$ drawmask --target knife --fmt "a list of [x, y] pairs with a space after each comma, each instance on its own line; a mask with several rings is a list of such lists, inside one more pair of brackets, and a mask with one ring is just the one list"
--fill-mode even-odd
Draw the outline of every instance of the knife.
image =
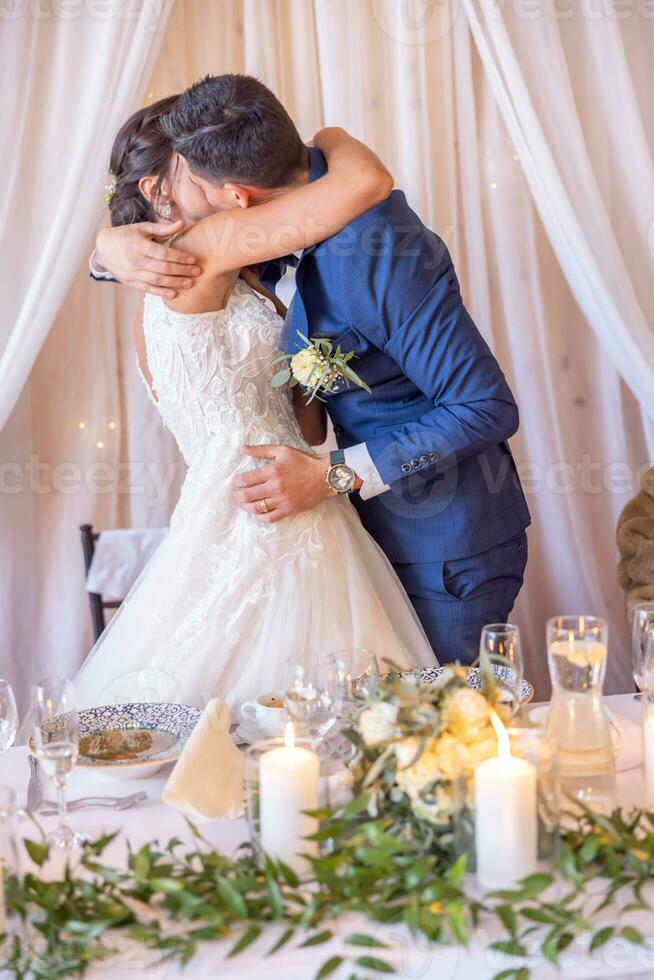
[[27, 790], [27, 798], [26, 809], [30, 812], [36, 812], [41, 805], [43, 794], [38, 771], [38, 759], [32, 755], [28, 753], [28, 759], [30, 767], [30, 777]]

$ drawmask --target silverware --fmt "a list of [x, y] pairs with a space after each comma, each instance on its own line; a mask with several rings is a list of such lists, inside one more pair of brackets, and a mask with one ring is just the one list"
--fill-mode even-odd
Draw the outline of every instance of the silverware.
[[[67, 809], [73, 809], [82, 806], [112, 806], [121, 803], [125, 800], [140, 802], [148, 797], [146, 791], [142, 791], [137, 793], [117, 797], [109, 796], [93, 796], [78, 798], [67, 802]], [[58, 808], [57, 801], [49, 799], [42, 799], [41, 805], [50, 809]]]
[[28, 756], [28, 760], [30, 768], [30, 776], [27, 791], [27, 799], [25, 808], [31, 812], [36, 812], [42, 804], [43, 793], [39, 775], [39, 763], [37, 758], [30, 753]]
[[[68, 809], [72, 811], [95, 808], [103, 808], [118, 811], [129, 809], [148, 798], [148, 793], [141, 791], [121, 798], [99, 797], [93, 797], [83, 798], [73, 801], [69, 804]], [[39, 815], [44, 816], [52, 816], [57, 815], [58, 810], [54, 807], [53, 809], [41, 810]], [[46, 805], [53, 806], [53, 801], [43, 801]]]

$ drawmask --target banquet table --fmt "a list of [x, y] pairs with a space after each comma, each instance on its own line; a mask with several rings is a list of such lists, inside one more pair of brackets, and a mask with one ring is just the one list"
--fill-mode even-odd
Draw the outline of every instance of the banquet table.
[[[468, 949], [454, 946], [429, 947], [425, 942], [412, 938], [402, 925], [379, 926], [353, 914], [329, 924], [335, 935], [330, 942], [314, 948], [293, 949], [292, 944], [270, 958], [263, 958], [282, 931], [281, 927], [271, 925], [253, 945], [233, 959], [224, 959], [234, 940], [206, 944], [183, 972], [176, 964], [158, 965], [153, 957], [136, 944], [121, 941], [116, 958], [88, 972], [89, 980], [170, 980], [182, 976], [196, 980], [232, 980], [260, 980], [265, 971], [267, 980], [311, 980], [326, 959], [343, 951], [342, 939], [353, 931], [365, 931], [388, 944], [383, 957], [396, 968], [397, 976], [414, 980], [490, 980], [497, 972], [519, 964], [513, 957], [491, 951], [488, 947], [499, 934], [478, 929]], [[122, 835], [111, 844], [104, 857], [108, 863], [124, 864], [127, 838], [134, 849], [155, 838], [164, 843], [174, 836], [191, 841], [191, 834], [181, 814], [161, 801], [161, 795], [168, 773], [165, 769], [144, 780], [119, 781], [76, 769], [69, 780], [69, 797], [92, 794], [120, 795], [145, 789], [149, 799], [130, 810], [121, 812], [93, 809], [71, 814], [72, 825], [95, 836], [119, 830]], [[562, 957], [562, 973], [536, 955], [530, 964], [535, 980], [562, 977], [578, 979], [603, 977], [624, 978], [635, 976], [654, 980], [654, 915], [650, 913], [631, 918], [647, 938], [645, 946], [636, 947], [619, 938], [592, 955], [574, 943]], [[0, 785], [10, 785], [16, 790], [19, 805], [24, 804], [29, 772], [25, 746], [10, 749], [0, 760]], [[222, 852], [230, 855], [248, 836], [244, 819], [201, 823], [203, 835]], [[641, 773], [638, 768], [618, 773], [619, 798], [623, 807], [641, 803]], [[640, 707], [632, 695], [617, 695], [605, 699], [614, 713], [637, 720]], [[353, 966], [346, 964], [332, 976], [340, 980], [353, 974]], [[47, 831], [57, 818], [39, 816], [39, 822]], [[20, 826], [25, 836], [35, 837], [34, 826]], [[358, 969], [358, 976], [369, 976], [369, 971]], [[52, 862], [63, 860], [63, 855], [56, 855]], [[47, 795], [52, 795], [44, 778]]]

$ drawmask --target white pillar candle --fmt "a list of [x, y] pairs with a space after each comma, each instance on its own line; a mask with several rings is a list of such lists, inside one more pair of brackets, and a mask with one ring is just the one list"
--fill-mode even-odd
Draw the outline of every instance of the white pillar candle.
[[493, 717], [493, 722], [498, 732], [499, 755], [477, 765], [474, 772], [475, 826], [475, 838], [478, 881], [486, 889], [510, 888], [520, 879], [534, 872], [537, 866], [537, 769], [528, 761], [511, 755], [508, 735], [499, 720]]
[[316, 842], [303, 840], [306, 836], [318, 831], [318, 821], [302, 812], [318, 808], [318, 792], [320, 768], [318, 756], [312, 751], [295, 745], [293, 723], [289, 722], [286, 727], [284, 747], [274, 748], [262, 756], [260, 762], [260, 816], [261, 844], [263, 851], [272, 858], [281, 860], [298, 873], [303, 874], [308, 870], [308, 863], [297, 855], [301, 852], [313, 855], [318, 853]]
[[643, 756], [644, 794], [644, 806], [649, 809], [654, 809], [654, 704], [646, 702], [643, 708], [642, 722]]

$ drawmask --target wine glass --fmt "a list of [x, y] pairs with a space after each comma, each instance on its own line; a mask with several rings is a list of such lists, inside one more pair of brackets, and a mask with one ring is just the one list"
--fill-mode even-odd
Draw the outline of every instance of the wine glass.
[[329, 655], [335, 667], [339, 685], [343, 688], [342, 707], [343, 714], [349, 718], [362, 702], [373, 697], [379, 692], [380, 676], [380, 670], [376, 655], [373, 651], [363, 648], [339, 650]]
[[74, 832], [69, 825], [66, 798], [66, 781], [76, 763], [79, 752], [79, 725], [74, 688], [70, 681], [59, 677], [49, 677], [40, 681], [33, 689], [32, 701], [33, 723], [33, 739], [35, 752], [46, 774], [53, 778], [57, 791], [59, 822], [57, 829], [47, 837], [54, 849], [70, 851], [77, 848], [88, 839], [87, 835]]
[[343, 691], [335, 665], [329, 656], [319, 656], [302, 660], [292, 655], [287, 662], [284, 685], [286, 710], [291, 718], [298, 722], [304, 734], [314, 743], [319, 743], [334, 729], [340, 714], [342, 705]]
[[519, 626], [508, 623], [497, 623], [484, 626], [481, 633], [479, 663], [482, 668], [485, 662], [497, 668], [504, 668], [501, 672], [493, 671], [497, 687], [498, 703], [509, 718], [515, 715], [520, 707], [522, 682], [524, 674], [524, 667]]
[[18, 728], [18, 713], [15, 698], [11, 685], [5, 679], [0, 679], [0, 756], [14, 744]]
[[635, 604], [632, 615], [631, 644], [633, 678], [639, 691], [650, 698], [654, 696], [654, 601]]

